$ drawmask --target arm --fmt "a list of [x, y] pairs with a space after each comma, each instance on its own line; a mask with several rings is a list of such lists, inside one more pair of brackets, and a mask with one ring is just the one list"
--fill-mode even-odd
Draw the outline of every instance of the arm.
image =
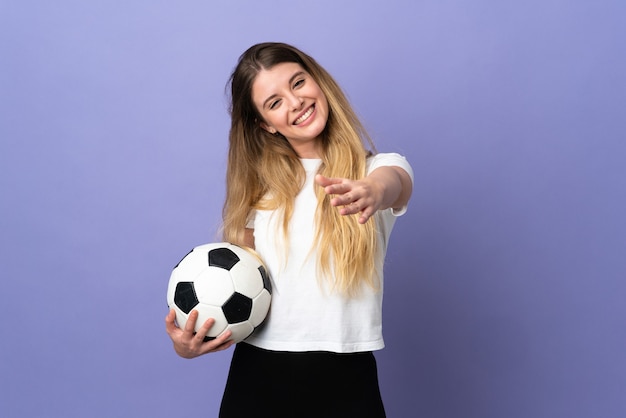
[[250, 248], [255, 249], [254, 234], [254, 229], [249, 228], [245, 228], [244, 233], [244, 245]]
[[363, 224], [378, 210], [383, 210], [389, 208], [401, 208], [407, 204], [412, 192], [412, 182], [408, 173], [398, 166], [384, 166], [376, 169], [363, 179], [359, 180], [352, 180], [336, 178], [328, 178], [318, 174], [315, 179], [318, 185], [324, 188], [326, 193], [334, 196], [331, 200], [331, 205], [340, 207], [340, 214], [345, 215], [355, 214], [360, 212], [359, 223]]

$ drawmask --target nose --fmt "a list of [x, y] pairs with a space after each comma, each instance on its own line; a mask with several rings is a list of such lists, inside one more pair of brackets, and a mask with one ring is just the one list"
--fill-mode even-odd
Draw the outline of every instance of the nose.
[[302, 107], [304, 100], [301, 98], [297, 96], [292, 94], [289, 99], [289, 104], [291, 109], [294, 110], [298, 110]]

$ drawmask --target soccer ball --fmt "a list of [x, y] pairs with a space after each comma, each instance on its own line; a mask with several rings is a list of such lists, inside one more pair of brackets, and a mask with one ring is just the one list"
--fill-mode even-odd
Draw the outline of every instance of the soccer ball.
[[195, 247], [181, 260], [171, 273], [167, 293], [167, 305], [175, 310], [177, 324], [183, 329], [191, 311], [196, 309], [199, 313], [195, 328], [196, 333], [207, 319], [214, 318], [215, 322], [205, 337], [204, 341], [210, 341], [227, 330], [232, 330], [232, 340], [239, 342], [251, 335], [254, 330], [262, 324], [269, 310], [272, 290], [270, 280], [265, 268], [259, 259], [250, 252], [233, 244], [223, 242], [206, 244]]

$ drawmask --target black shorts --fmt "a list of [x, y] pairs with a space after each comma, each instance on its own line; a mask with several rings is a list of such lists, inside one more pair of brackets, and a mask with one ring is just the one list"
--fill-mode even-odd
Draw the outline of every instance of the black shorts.
[[219, 418], [330, 418], [335, 417], [384, 418], [385, 414], [379, 390], [375, 356], [370, 352], [341, 354], [326, 352], [281, 352], [264, 350], [245, 343], [239, 343], [235, 348], [220, 411]]

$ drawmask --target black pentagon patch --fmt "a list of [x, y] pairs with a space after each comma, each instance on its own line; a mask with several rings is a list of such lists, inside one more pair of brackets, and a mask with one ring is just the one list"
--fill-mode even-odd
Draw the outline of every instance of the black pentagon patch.
[[235, 292], [222, 307], [222, 310], [229, 324], [232, 324], [242, 322], [250, 318], [253, 302], [250, 298], [239, 293]]
[[259, 268], [258, 269], [262, 277], [264, 287], [271, 295], [272, 291], [272, 288], [270, 279], [268, 274], [263, 266], [259, 266]]
[[179, 282], [176, 286], [174, 297], [174, 302], [184, 313], [189, 314], [191, 311], [199, 302], [192, 282]]
[[239, 257], [232, 251], [227, 248], [215, 248], [217, 249], [210, 250], [208, 254], [209, 266], [213, 266], [222, 268], [229, 271], [236, 263], [240, 261]]

